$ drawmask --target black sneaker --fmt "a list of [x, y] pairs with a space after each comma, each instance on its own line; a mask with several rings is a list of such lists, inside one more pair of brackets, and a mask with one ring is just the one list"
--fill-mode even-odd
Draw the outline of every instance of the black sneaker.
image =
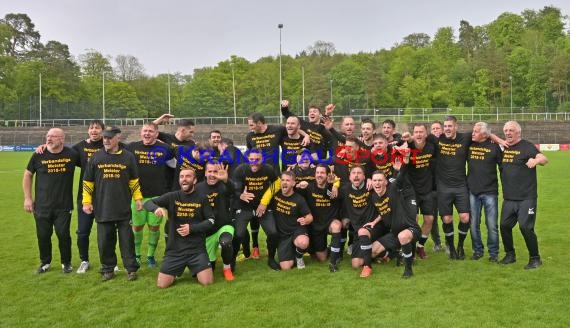
[[483, 253], [476, 252], [472, 255], [471, 260], [475, 260], [475, 261], [480, 259], [484, 256]]
[[281, 270], [280, 266], [276, 261], [275, 259], [271, 258], [269, 258], [268, 261], [268, 265], [271, 269], [275, 271], [279, 271]]
[[407, 266], [406, 265], [404, 272], [402, 276], [402, 278], [407, 279], [412, 277], [413, 276], [413, 272], [411, 267]]
[[454, 246], [450, 245], [449, 246], [449, 259], [452, 260], [458, 260], [458, 254]]
[[463, 247], [461, 246], [457, 248], [457, 259], [460, 260], [464, 260], [465, 258], [465, 252]]
[[510, 252], [505, 255], [505, 257], [498, 263], [505, 265], [511, 264], [516, 262], [516, 256], [514, 252]]
[[115, 276], [115, 275], [114, 271], [110, 271], [112, 272], [106, 272], [102, 273], [102, 281], [107, 281], [112, 280]]
[[129, 281], [133, 281], [137, 279], [137, 273], [133, 271], [134, 272], [128, 272], [127, 275], [127, 280]]
[[42, 263], [41, 263], [36, 272], [38, 273], [36, 274], [42, 274], [46, 272], [51, 268], [51, 264], [49, 263], [46, 264]]
[[499, 262], [498, 258], [499, 257], [495, 255], [491, 255], [488, 260], [490, 261], [488, 262], [497, 263]]
[[525, 270], [534, 269], [535, 269], [542, 265], [542, 262], [540, 257], [531, 257], [529, 260], [528, 264], [524, 267]]
[[71, 263], [65, 263], [67, 264], [62, 264], [62, 269], [63, 273], [71, 273], [73, 271], [73, 267], [72, 267]]

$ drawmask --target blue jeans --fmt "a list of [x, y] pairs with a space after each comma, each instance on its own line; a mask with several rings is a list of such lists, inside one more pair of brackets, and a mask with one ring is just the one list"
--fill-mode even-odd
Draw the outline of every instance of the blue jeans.
[[470, 193], [471, 218], [470, 223], [470, 231], [473, 251], [480, 254], [484, 254], [484, 248], [481, 236], [480, 226], [481, 222], [481, 209], [484, 208], [485, 214], [485, 221], [487, 228], [487, 243], [488, 251], [490, 256], [497, 257], [499, 253], [498, 217], [498, 195], [490, 193], [475, 195]]

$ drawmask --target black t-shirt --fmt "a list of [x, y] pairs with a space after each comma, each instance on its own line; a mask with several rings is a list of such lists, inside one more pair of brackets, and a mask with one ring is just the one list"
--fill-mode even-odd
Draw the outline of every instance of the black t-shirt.
[[35, 211], [52, 210], [52, 209], [63, 210], [73, 210], [73, 183], [75, 168], [79, 163], [79, 156], [76, 151], [68, 147], [63, 147], [62, 151], [58, 153], [52, 153], [46, 148], [42, 154], [34, 153], [30, 159], [26, 169], [35, 175]]
[[105, 222], [127, 220], [131, 220], [131, 204], [132, 194], [128, 181], [139, 178], [135, 156], [131, 152], [124, 150], [119, 150], [116, 154], [111, 154], [102, 149], [93, 154], [88, 164], [83, 179], [86, 181], [94, 182], [94, 190], [92, 193], [92, 201], [95, 217], [98, 222]]
[[[392, 146], [388, 146], [387, 151], [380, 151], [382, 150], [375, 151], [371, 150], [371, 157], [373, 158], [372, 163], [373, 167], [373, 171], [377, 170], [382, 171], [385, 175], [387, 179], [390, 179], [394, 173], [393, 164], [396, 156], [394, 154]], [[371, 178], [371, 174], [366, 176]]]
[[275, 219], [276, 227], [279, 233], [283, 235], [290, 235], [294, 233], [299, 224], [297, 219], [310, 213], [310, 209], [305, 200], [302, 196], [295, 192], [289, 196], [284, 196], [280, 190], [273, 198], [272, 203], [273, 214]]
[[82, 181], [87, 165], [88, 161], [95, 152], [103, 148], [103, 138], [97, 141], [83, 140], [74, 145], [73, 148], [79, 155], [80, 162], [79, 165], [81, 167], [80, 174], [80, 178], [78, 186], [77, 200], [80, 205], [82, 201]]
[[[296, 163], [296, 152], [303, 148], [301, 144], [304, 138], [300, 135], [298, 139], [293, 139], [288, 136], [290, 135], [285, 135], [281, 141], [280, 145], [281, 147], [281, 157], [283, 157], [283, 166], [285, 169], [285, 164], [290, 165]], [[304, 155], [307, 156], [309, 155]]]
[[[234, 173], [235, 193], [236, 199], [239, 199], [238, 208], [243, 209], [256, 209], [258, 206], [264, 193], [278, 177], [271, 166], [266, 164], [261, 165], [260, 169], [256, 172], [253, 173], [249, 165], [244, 163], [239, 166]], [[254, 194], [254, 199], [247, 203], [238, 198], [243, 191], [247, 187], [247, 191]]]
[[469, 189], [472, 194], [477, 195], [487, 193], [497, 194], [498, 192], [497, 165], [500, 165], [502, 158], [502, 153], [500, 148], [497, 144], [493, 143], [489, 140], [479, 143], [472, 143], [469, 148], [468, 165], [468, 171], [467, 180]]
[[318, 187], [315, 181], [309, 183], [307, 188], [298, 190], [299, 194], [305, 197], [307, 203], [313, 216], [313, 222], [310, 224], [315, 231], [327, 231], [331, 221], [334, 219], [339, 219], [339, 204], [337, 199], [331, 199], [333, 185], [329, 183], [323, 188]]
[[[415, 199], [411, 190], [407, 177], [407, 173], [410, 168], [403, 164], [401, 171], [395, 175], [395, 180], [388, 185], [385, 194], [380, 196], [375, 193], [375, 198], [372, 198], [383, 218], [381, 222], [385, 225], [390, 227], [391, 232], [396, 235], [403, 230], [410, 228], [415, 228], [418, 232], [420, 228], [416, 220], [416, 215], [417, 211]], [[387, 217], [385, 222], [384, 214]]]
[[[189, 194], [180, 190], [167, 193], [157, 198], [147, 201], [144, 205], [146, 210], [153, 212], [159, 207], [166, 208], [168, 212], [169, 220], [169, 237], [166, 246], [165, 254], [174, 256], [198, 254], [206, 252], [205, 243], [206, 233], [214, 226], [215, 222], [214, 213], [206, 195], [195, 190]], [[189, 235], [182, 237], [176, 230], [183, 224], [190, 224], [190, 231]]]
[[166, 144], [159, 141], [152, 145], [144, 145], [142, 141], [137, 141], [127, 145], [126, 149], [130, 151], [135, 157], [137, 162], [141, 192], [144, 198], [154, 197], [163, 194], [167, 192], [166, 173], [167, 167], [166, 162], [174, 156], [173, 149]]
[[351, 168], [355, 166], [360, 166], [364, 168], [364, 173], [366, 178], [370, 178], [375, 168], [374, 164], [370, 157], [358, 159], [358, 162], [349, 162], [345, 159], [341, 159], [336, 156], [333, 161], [334, 170], [334, 174], [339, 178], [341, 182], [341, 186], [350, 184], [349, 177]]
[[[466, 133], [457, 133], [455, 139], [447, 139], [443, 133], [437, 140], [438, 149], [436, 178], [438, 187], [445, 188], [454, 188], [466, 186], [466, 163], [468, 152], [468, 148], [472, 141], [470, 132]], [[434, 140], [432, 135], [428, 136], [428, 140]]]
[[521, 140], [520, 142], [504, 150], [501, 167], [501, 177], [503, 196], [504, 200], [524, 200], [537, 198], [537, 182], [536, 167], [531, 169], [526, 166], [527, 161], [531, 158], [535, 158], [540, 153], [537, 149], [534, 144], [526, 140]]
[[418, 149], [413, 142], [409, 142], [409, 149], [416, 149], [415, 154], [410, 155], [409, 166], [409, 171], [408, 173], [415, 192], [419, 195], [426, 195], [430, 193], [434, 190], [434, 179], [436, 155], [436, 146], [432, 143], [426, 142], [422, 149]]
[[213, 185], [209, 185], [206, 181], [196, 184], [196, 192], [200, 194], [205, 194], [213, 210], [216, 221], [214, 227], [209, 231], [209, 235], [213, 234], [220, 228], [225, 225], [230, 225], [232, 220], [229, 213], [231, 197], [233, 197], [234, 191], [232, 180], [228, 180], [228, 182], [219, 181]]
[[[194, 140], [182, 141], [177, 139], [175, 135], [169, 133], [159, 132], [158, 139], [163, 142], [176, 149], [180, 146], [189, 147], [194, 146], [195, 144]], [[168, 167], [166, 170], [166, 178], [167, 190], [179, 190], [178, 180], [178, 176], [177, 176], [179, 172], [174, 168]]]
[[377, 213], [373, 203], [369, 200], [370, 193], [366, 188], [366, 182], [360, 188], [355, 189], [350, 182], [339, 189], [339, 198], [342, 203], [341, 207], [342, 213], [342, 217], [349, 219], [354, 231], [358, 231], [364, 224], [372, 221], [377, 217]]
[[228, 174], [230, 178], [233, 178], [236, 168], [240, 165], [247, 162], [246, 160], [240, 150], [240, 149], [232, 145], [227, 147], [220, 155], [218, 159], [219, 161], [228, 166]]
[[[333, 138], [331, 134], [322, 124], [314, 123], [304, 120], [299, 117], [301, 124], [301, 129], [306, 132], [309, 136], [311, 141], [310, 146], [311, 153], [318, 153], [322, 159], [326, 158], [331, 142]], [[281, 112], [284, 117], [287, 118], [294, 115], [289, 109], [288, 107], [281, 107]]]
[[[287, 134], [286, 128], [284, 126], [274, 125], [268, 125], [264, 133], [257, 133], [249, 132], [246, 137], [246, 144], [248, 149], [256, 148], [267, 154], [263, 157], [264, 163], [273, 166], [275, 174], [280, 174], [279, 161], [279, 148], [281, 141]], [[272, 156], [276, 154], [278, 156]]]

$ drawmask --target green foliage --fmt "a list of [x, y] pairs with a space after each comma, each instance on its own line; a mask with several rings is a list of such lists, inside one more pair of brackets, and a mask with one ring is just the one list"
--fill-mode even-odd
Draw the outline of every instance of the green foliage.
[[[566, 17], [558, 8], [547, 6], [538, 10], [528, 9], [519, 14], [505, 12], [487, 25], [475, 26], [462, 19], [457, 27], [442, 27], [432, 36], [420, 32], [410, 34], [392, 48], [371, 53], [339, 54], [333, 43], [319, 40], [293, 57], [284, 53], [281, 59], [283, 94], [295, 112], [302, 113], [303, 105], [325, 106], [333, 99], [338, 115], [350, 114], [352, 109], [393, 108], [429, 108], [474, 107], [483, 112], [488, 108], [510, 107], [512, 86], [512, 106], [528, 111], [562, 111], [567, 109], [570, 78], [570, 36], [567, 32]], [[174, 115], [183, 117], [214, 116], [233, 116], [234, 89], [237, 115], [246, 116], [253, 112], [260, 112], [268, 116], [279, 116], [279, 57], [266, 56], [252, 62], [236, 55], [213, 66], [196, 69], [189, 76], [178, 73], [146, 76], [142, 63], [133, 55], [107, 56], [92, 48], [73, 59], [66, 44], [54, 40], [42, 45], [32, 20], [25, 14], [7, 14], [0, 22], [0, 107], [4, 119], [37, 119], [32, 109], [22, 118], [22, 108], [39, 108], [38, 75], [42, 74], [42, 99], [52, 110], [44, 113], [48, 119], [70, 114], [72, 118], [95, 118], [101, 114], [103, 74], [108, 83], [122, 81], [119, 94], [129, 95], [125, 100], [110, 99], [105, 101], [112, 104], [108, 116], [122, 115], [132, 117], [139, 115], [155, 117], [168, 110], [168, 88], [170, 84], [170, 109]], [[109, 95], [116, 91], [112, 85]]]

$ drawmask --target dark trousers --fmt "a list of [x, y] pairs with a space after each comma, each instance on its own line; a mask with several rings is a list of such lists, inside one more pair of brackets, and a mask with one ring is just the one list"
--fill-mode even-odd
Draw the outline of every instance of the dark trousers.
[[82, 209], [82, 205], [78, 205], [78, 225], [76, 233], [77, 233], [77, 245], [81, 261], [89, 261], [89, 238], [92, 228], [95, 217], [93, 213], [91, 214], [86, 214]]
[[124, 267], [125, 267], [128, 272], [136, 272], [139, 267], [135, 257], [134, 239], [134, 235], [132, 231], [131, 225], [129, 220], [122, 220], [120, 221], [98, 222], [97, 229], [98, 246], [101, 265], [100, 273], [112, 272], [117, 264], [117, 257], [115, 251], [117, 240], [117, 234], [119, 241], [119, 246]]
[[[239, 251], [242, 241], [248, 233], [247, 226], [250, 221], [254, 216], [253, 209], [244, 209], [236, 214], [236, 218], [234, 223], [235, 227], [235, 232], [233, 242], [235, 255]], [[274, 218], [271, 210], [267, 210], [263, 217], [259, 218], [259, 222], [265, 233], [267, 237], [267, 244], [269, 248], [270, 244], [276, 248], [278, 240], [276, 227]]]
[[509, 253], [515, 251], [513, 241], [512, 230], [517, 223], [518, 222], [520, 230], [524, 238], [530, 257], [539, 257], [539, 250], [537, 236], [534, 229], [536, 220], [537, 204], [537, 200], [535, 199], [517, 201], [505, 200], [503, 202], [501, 213], [500, 232], [505, 252]]
[[46, 264], [51, 263], [52, 259], [52, 244], [51, 239], [54, 228], [58, 239], [61, 259], [62, 264], [71, 263], [71, 239], [70, 232], [71, 210], [39, 210], [34, 212], [34, 216], [36, 224], [36, 230], [41, 263]]

